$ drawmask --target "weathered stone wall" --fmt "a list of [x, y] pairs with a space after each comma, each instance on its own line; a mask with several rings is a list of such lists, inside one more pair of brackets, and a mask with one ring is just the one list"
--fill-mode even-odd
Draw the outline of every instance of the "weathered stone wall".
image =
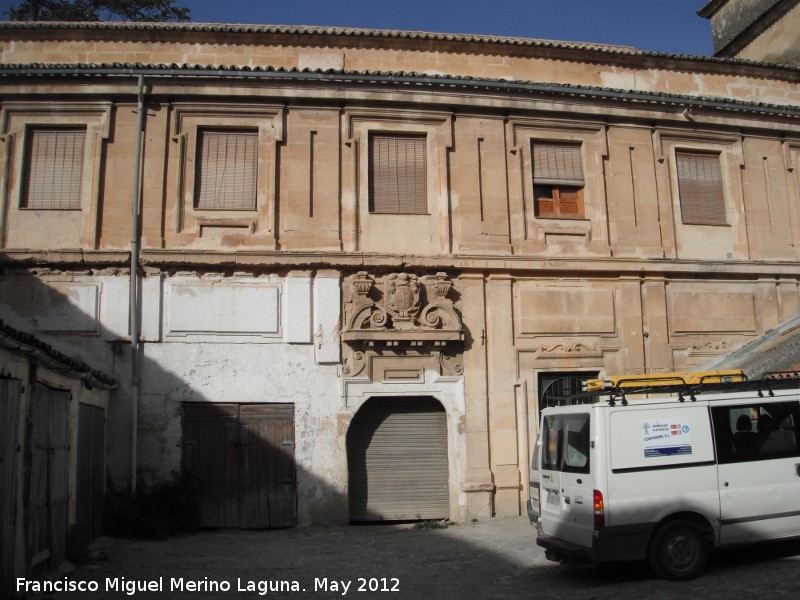
[[[136, 131], [136, 76], [124, 71], [85, 79], [77, 75], [5, 77], [1, 83], [2, 311], [57, 345], [71, 347], [121, 380], [109, 407], [109, 465], [115, 486], [130, 479], [132, 404], [138, 401], [138, 474], [150, 483], [180, 472], [181, 402], [294, 403], [300, 522], [347, 521], [346, 432], [356, 412], [372, 397], [431, 396], [447, 413], [451, 518], [461, 520], [520, 514], [526, 496], [529, 455], [536, 434], [540, 375], [551, 373], [622, 373], [692, 369], [799, 313], [798, 262], [800, 126], [796, 122], [800, 96], [793, 71], [672, 57], [657, 58], [626, 49], [505, 41], [357, 35], [114, 30], [1, 30], [3, 63], [182, 63], [420, 73], [605, 87], [663, 93], [664, 102], [601, 94], [466, 88], [419, 80], [321, 81], [286, 72], [286, 77], [195, 76], [182, 71], [145, 75], [140, 267], [141, 369], [137, 401], [132, 396], [128, 276]], [[82, 127], [87, 135], [80, 211], [20, 209], [27, 128], [46, 125]], [[252, 211], [204, 211], [194, 207], [198, 131], [243, 128], [258, 132], [256, 206]], [[376, 215], [369, 210], [369, 135], [378, 132], [424, 134], [427, 153], [427, 214]], [[537, 218], [533, 208], [532, 143], [567, 142], [580, 145], [584, 176], [584, 215], [574, 219]], [[684, 149], [718, 155], [723, 179], [725, 225], [685, 225], [678, 192], [676, 153]], [[395, 328], [351, 319], [359, 308], [386, 312], [383, 293], [394, 275], [419, 284], [419, 312]], [[785, 104], [783, 114], [760, 110], [753, 102]], [[699, 102], [710, 98], [738, 100], [742, 105]]]

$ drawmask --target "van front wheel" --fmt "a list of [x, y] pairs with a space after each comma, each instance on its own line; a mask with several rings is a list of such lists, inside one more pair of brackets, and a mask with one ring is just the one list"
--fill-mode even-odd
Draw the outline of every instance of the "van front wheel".
[[708, 555], [708, 545], [701, 532], [691, 523], [684, 521], [675, 521], [662, 526], [656, 533], [652, 541], [648, 555], [648, 560], [651, 567], [660, 577], [671, 580], [682, 581], [694, 578], [704, 568]]

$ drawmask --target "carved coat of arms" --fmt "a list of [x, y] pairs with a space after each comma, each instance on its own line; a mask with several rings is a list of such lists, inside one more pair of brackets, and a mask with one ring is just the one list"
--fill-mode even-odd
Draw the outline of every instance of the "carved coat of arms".
[[385, 309], [392, 317], [394, 321], [411, 321], [416, 317], [420, 306], [420, 286], [416, 275], [405, 273], [395, 273], [388, 276], [385, 283]]

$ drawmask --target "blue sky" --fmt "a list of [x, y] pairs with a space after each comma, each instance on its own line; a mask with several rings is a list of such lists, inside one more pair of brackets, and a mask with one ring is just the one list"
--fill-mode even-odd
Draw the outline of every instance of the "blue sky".
[[[193, 22], [248, 23], [284, 25], [310, 25], [412, 30], [448, 33], [467, 33], [629, 45], [639, 49], [679, 54], [709, 55], [713, 52], [710, 21], [695, 15], [709, 0], [278, 0], [176, 0], [176, 4], [190, 7]], [[17, 4], [22, 0], [0, 0], [0, 12], [4, 16], [9, 7]]]

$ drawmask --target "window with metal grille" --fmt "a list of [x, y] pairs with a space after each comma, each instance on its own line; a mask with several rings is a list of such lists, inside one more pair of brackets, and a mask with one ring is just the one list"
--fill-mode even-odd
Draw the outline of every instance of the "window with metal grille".
[[50, 210], [77, 210], [81, 208], [81, 191], [83, 176], [85, 140], [85, 129], [44, 128], [36, 127], [28, 129], [23, 180], [23, 191], [20, 204], [22, 208]]
[[256, 210], [258, 130], [238, 130], [232, 131], [198, 130], [195, 194], [195, 208], [203, 210]]
[[719, 154], [706, 152], [682, 151], [676, 151], [677, 178], [682, 220], [683, 224], [700, 225], [727, 225], [721, 168]]
[[370, 212], [389, 214], [427, 214], [427, 160], [426, 139], [425, 135], [371, 135], [369, 142], [369, 183], [370, 189], [369, 198]]
[[534, 213], [536, 217], [565, 218], [584, 218], [584, 179], [580, 144], [535, 142], [532, 145], [534, 200]]
[[598, 372], [582, 372], [578, 373], [570, 372], [557, 373], [539, 373], [539, 405], [540, 411], [547, 407], [589, 403], [589, 398], [583, 395], [583, 383], [598, 376]]

